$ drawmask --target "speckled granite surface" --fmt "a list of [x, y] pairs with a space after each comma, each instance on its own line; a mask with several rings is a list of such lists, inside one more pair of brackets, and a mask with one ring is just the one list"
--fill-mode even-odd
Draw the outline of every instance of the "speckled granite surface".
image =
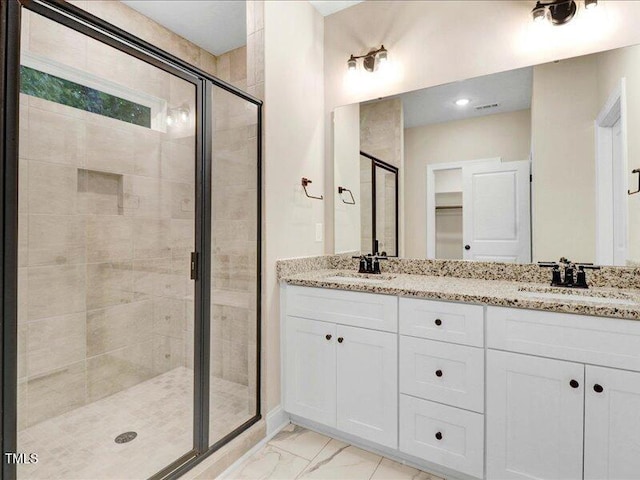
[[552, 288], [542, 283], [530, 283], [489, 279], [467, 278], [400, 273], [396, 274], [385, 271], [381, 279], [371, 275], [363, 280], [353, 280], [359, 275], [352, 269], [337, 269], [327, 268], [310, 270], [300, 273], [291, 273], [280, 277], [281, 281], [294, 285], [339, 289], [418, 298], [453, 301], [500, 306], [629, 319], [640, 320], [640, 290], [628, 289], [593, 287], [587, 291]]
[[[551, 273], [549, 269], [540, 267], [535, 264], [516, 264], [451, 260], [402, 259], [392, 258], [381, 262], [382, 271], [388, 273], [451, 277], [475, 279], [512, 281], [517, 282], [546, 284], [550, 281]], [[352, 259], [350, 255], [327, 255], [321, 256], [283, 260], [277, 261], [277, 268], [278, 278], [288, 275], [327, 268], [357, 272], [358, 267], [358, 259]], [[594, 287], [604, 287], [630, 289], [640, 289], [640, 268], [628, 267], [604, 267], [600, 270], [588, 271], [587, 275], [588, 283]]]

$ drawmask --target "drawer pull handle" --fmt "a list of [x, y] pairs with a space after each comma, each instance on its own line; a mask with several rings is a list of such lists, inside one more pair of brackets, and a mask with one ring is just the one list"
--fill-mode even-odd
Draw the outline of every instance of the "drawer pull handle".
[[596, 383], [593, 387], [594, 391], [597, 393], [602, 393], [604, 389], [601, 385], [597, 384]]
[[325, 336], [326, 340], [331, 340], [332, 336], [331, 334], [328, 334]]
[[435, 319], [435, 323], [437, 326], [441, 326], [442, 324], [442, 320], [438, 318], [439, 319]]
[[579, 382], [573, 379], [570, 382], [570, 386], [575, 389], [579, 387]]
[[438, 377], [442, 377], [443, 373], [442, 370], [436, 370], [435, 375]]
[[342, 337], [338, 337], [338, 343], [342, 343], [344, 340], [344, 338]]
[[443, 437], [441, 432], [437, 432], [435, 435], [435, 437], [437, 440], [441, 440]]

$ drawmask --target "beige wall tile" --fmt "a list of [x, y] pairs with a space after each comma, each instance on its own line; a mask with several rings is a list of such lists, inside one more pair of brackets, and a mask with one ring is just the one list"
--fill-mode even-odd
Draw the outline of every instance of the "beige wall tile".
[[81, 265], [67, 265], [61, 266], [28, 267], [28, 275], [27, 298], [28, 306], [28, 316], [30, 320], [84, 311], [86, 307], [85, 297], [86, 287], [86, 281], [85, 267]]
[[17, 373], [18, 379], [26, 377], [27, 373], [27, 332], [28, 328], [27, 324], [23, 323], [19, 323], [17, 331]]
[[29, 107], [29, 122], [28, 145], [25, 157], [34, 160], [71, 165], [83, 165], [85, 160], [85, 125], [83, 119], [67, 114], [69, 110], [75, 110], [68, 107], [64, 107], [65, 114], [57, 113], [53, 109], [62, 110], [55, 103], [40, 99], [46, 109]]
[[216, 76], [216, 57], [210, 53], [200, 48], [200, 58], [199, 67], [206, 72], [212, 75]]
[[135, 260], [132, 262], [133, 268], [133, 301], [152, 298], [157, 295], [161, 295], [163, 291], [163, 282], [169, 274], [171, 269], [171, 259], [166, 258], [162, 259], [153, 259]]
[[170, 183], [163, 181], [158, 178], [145, 177], [141, 176], [127, 176], [123, 177], [124, 209], [124, 215], [137, 217], [162, 218], [169, 218], [171, 215], [171, 201], [172, 191]]
[[85, 312], [52, 317], [35, 321], [28, 323], [27, 344], [27, 375], [31, 377], [55, 370], [68, 365], [85, 360], [86, 350], [86, 317]]
[[186, 321], [185, 317], [186, 313], [184, 300], [171, 298], [159, 297], [154, 300], [153, 311], [153, 330], [154, 334], [169, 337], [178, 338], [182, 338], [184, 334], [184, 328]]
[[133, 282], [132, 263], [130, 262], [116, 262], [93, 264], [88, 264], [86, 268], [87, 273], [86, 286], [86, 304], [87, 310], [92, 310], [119, 304], [128, 303], [133, 300]]
[[176, 338], [157, 335], [154, 337], [153, 354], [153, 368], [155, 374], [160, 374], [181, 366], [184, 366], [185, 362], [184, 340], [181, 338]]
[[78, 215], [28, 215], [28, 239], [29, 265], [34, 266], [40, 265], [71, 264], [86, 263], [85, 217]]
[[170, 182], [171, 194], [171, 218], [176, 219], [195, 219], [195, 186], [192, 184]]
[[86, 222], [86, 234], [87, 258], [89, 262], [97, 262], [127, 260], [133, 258], [133, 219], [122, 216], [88, 216]]
[[29, 161], [28, 190], [28, 208], [30, 214], [56, 214], [67, 215], [76, 213], [77, 171], [75, 167], [33, 161]]
[[170, 220], [151, 218], [140, 218], [135, 220], [133, 224], [134, 252], [134, 259], [155, 258], [165, 258], [170, 256], [171, 232], [171, 227]]
[[150, 300], [127, 304], [111, 306], [106, 308], [87, 312], [87, 356], [91, 357], [131, 345], [140, 343], [152, 338], [153, 316], [153, 304]]
[[87, 359], [87, 389], [88, 401], [92, 402], [153, 377], [153, 341], [145, 341], [145, 342], [133, 345]]
[[33, 14], [29, 13], [30, 18], [29, 35], [29, 51], [72, 67], [83, 69], [86, 65], [87, 47], [87, 37], [73, 30], [37, 14]]
[[186, 145], [174, 142], [162, 142], [161, 163], [162, 178], [170, 181], [195, 184], [195, 150], [193, 144]]
[[[94, 118], [86, 124], [86, 139], [88, 147], [87, 160], [86, 164], [89, 169], [120, 174], [130, 174], [134, 172], [134, 152], [135, 136], [133, 128], [107, 128], [104, 124], [109, 122], [103, 118]], [[114, 120], [112, 121], [122, 124], [122, 122]], [[99, 117], [97, 114], [93, 117]]]
[[145, 131], [139, 131], [136, 136], [136, 141], [134, 147], [134, 174], [159, 178], [161, 173], [160, 168], [160, 148], [162, 139], [164, 135], [162, 133], [148, 129]]
[[31, 425], [64, 413], [84, 405], [86, 399], [85, 362], [83, 361], [62, 368], [56, 371], [37, 377], [29, 379], [27, 385], [28, 392], [27, 413], [27, 424]]

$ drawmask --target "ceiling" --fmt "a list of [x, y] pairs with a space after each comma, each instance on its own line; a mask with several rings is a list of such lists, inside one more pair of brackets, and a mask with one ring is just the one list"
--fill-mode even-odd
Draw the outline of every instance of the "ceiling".
[[348, 1], [338, 0], [310, 0], [310, 2], [323, 16], [327, 16], [362, 2], [363, 0]]
[[240, 47], [246, 45], [246, 2], [242, 0], [136, 0], [120, 0], [125, 4], [193, 43], [215, 55], [219, 55]]
[[[404, 124], [405, 128], [452, 121], [498, 113], [527, 109], [531, 107], [533, 67], [529, 67], [496, 74], [489, 75], [410, 92], [393, 97], [402, 99], [404, 115]], [[460, 98], [466, 98], [470, 100], [469, 104], [463, 107], [457, 106], [454, 102]], [[479, 110], [475, 107], [497, 103], [498, 107]]]

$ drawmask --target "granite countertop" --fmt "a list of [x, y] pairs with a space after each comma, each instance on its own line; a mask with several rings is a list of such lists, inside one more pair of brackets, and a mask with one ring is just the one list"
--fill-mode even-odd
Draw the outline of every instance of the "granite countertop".
[[[586, 290], [551, 287], [547, 284], [441, 276], [435, 276], [395, 273], [384, 273], [380, 275], [359, 274], [351, 270], [326, 269], [280, 276], [280, 281], [293, 285], [338, 289], [410, 297], [529, 309], [627, 319], [640, 320], [640, 289], [603, 288], [593, 287]], [[353, 280], [354, 276], [364, 280]]]

